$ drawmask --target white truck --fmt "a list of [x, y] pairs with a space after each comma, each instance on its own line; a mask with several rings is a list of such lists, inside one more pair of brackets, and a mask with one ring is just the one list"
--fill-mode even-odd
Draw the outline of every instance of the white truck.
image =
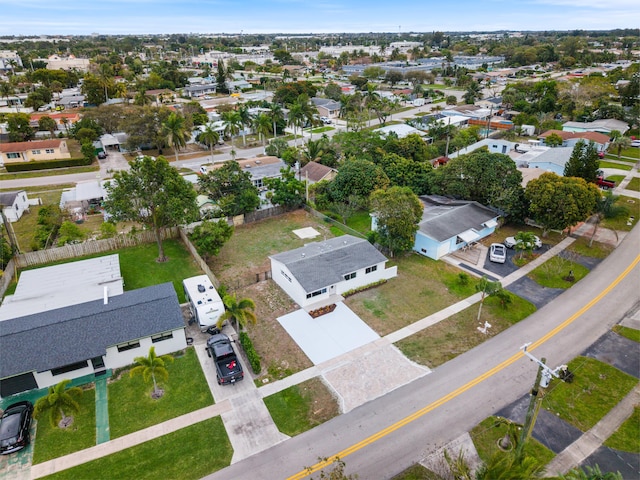
[[189, 308], [192, 316], [203, 332], [209, 328], [216, 325], [219, 320], [220, 316], [224, 313], [225, 309], [223, 302], [220, 296], [207, 275], [194, 276], [183, 280], [183, 285], [186, 298], [189, 304]]

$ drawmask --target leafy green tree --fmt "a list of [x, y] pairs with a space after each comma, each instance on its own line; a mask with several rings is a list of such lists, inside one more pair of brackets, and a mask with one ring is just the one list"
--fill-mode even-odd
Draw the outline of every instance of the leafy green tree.
[[331, 183], [330, 191], [333, 199], [337, 201], [345, 201], [349, 196], [354, 194], [363, 197], [368, 197], [374, 190], [386, 188], [389, 184], [389, 180], [382, 168], [367, 160], [354, 158], [343, 162], [335, 178]]
[[133, 359], [137, 366], [130, 370], [130, 377], [140, 374], [142, 375], [144, 381], [147, 382], [151, 379], [153, 383], [153, 387], [152, 398], [159, 398], [163, 393], [158, 387], [156, 376], [161, 380], [166, 381], [169, 374], [165, 364], [174, 362], [174, 358], [170, 355], [157, 356], [155, 352], [155, 347], [151, 345], [148, 355], [146, 357], [140, 356]]
[[195, 227], [189, 238], [196, 248], [198, 252], [206, 261], [213, 256], [217, 256], [224, 245], [231, 237], [235, 228], [224, 220], [216, 221], [212, 221], [204, 220], [202, 224]]
[[216, 93], [229, 93], [226, 81], [230, 78], [231, 74], [228, 68], [226, 68], [223, 60], [219, 59], [217, 64], [216, 81]]
[[45, 115], [38, 120], [38, 129], [41, 131], [49, 131], [52, 138], [57, 127], [56, 121], [49, 116]]
[[324, 93], [326, 97], [331, 99], [335, 101], [339, 101], [342, 94], [342, 90], [340, 86], [337, 84], [333, 82], [329, 82], [326, 86], [324, 90]]
[[304, 182], [295, 178], [295, 172], [288, 168], [286, 169], [281, 169], [281, 177], [277, 178], [269, 178], [265, 179], [265, 186], [270, 190], [266, 195], [274, 205], [280, 205], [289, 209], [298, 208], [304, 203], [305, 186]]
[[209, 125], [207, 125], [204, 130], [198, 136], [198, 141], [204, 144], [209, 147], [211, 155], [213, 161], [213, 152], [214, 146], [218, 144], [220, 137], [219, 133], [215, 130]]
[[429, 183], [429, 179], [432, 169], [430, 162], [416, 162], [399, 155], [393, 154], [384, 154], [377, 164], [381, 166], [384, 172], [389, 179], [390, 185], [408, 187], [416, 194], [420, 195], [428, 193]]
[[208, 195], [210, 199], [216, 202], [223, 216], [234, 216], [254, 211], [260, 204], [260, 200], [258, 190], [252, 182], [250, 173], [242, 170], [237, 161], [229, 161], [219, 168], [215, 169], [208, 173], [199, 177], [198, 182], [201, 191]]
[[34, 135], [34, 131], [30, 124], [30, 118], [28, 114], [24, 113], [11, 113], [6, 115], [8, 133], [10, 142], [24, 142], [32, 139]]
[[282, 158], [284, 151], [289, 148], [288, 142], [282, 138], [278, 138], [270, 141], [269, 145], [266, 146], [265, 151], [266, 155], [275, 156], [279, 158]]
[[543, 226], [543, 237], [552, 229], [563, 230], [582, 221], [595, 210], [600, 193], [597, 187], [581, 178], [575, 177], [561, 177], [551, 172], [546, 172], [536, 179], [529, 182], [525, 191], [525, 195], [529, 203], [529, 213], [532, 218]]
[[376, 240], [382, 245], [390, 250], [393, 255], [405, 251], [411, 250], [415, 241], [415, 234], [418, 229], [418, 223], [422, 217], [423, 206], [419, 199], [410, 188], [393, 186], [385, 190], [377, 190], [372, 193], [370, 199], [371, 209], [376, 218]]
[[446, 97], [445, 102], [448, 105], [456, 105], [457, 103], [457, 99], [455, 95], [450, 95]]
[[190, 183], [184, 179], [174, 167], [170, 166], [166, 159], [161, 156], [155, 160], [150, 157], [146, 156], [130, 163], [130, 171], [119, 171], [114, 174], [113, 180], [106, 185], [108, 195], [104, 202], [104, 208], [115, 221], [131, 221], [141, 223], [154, 231], [159, 251], [158, 261], [163, 262], [167, 260], [164, 251], [162, 241], [162, 233], [165, 228], [174, 226], [192, 221], [199, 215], [195, 199], [197, 195]]
[[174, 149], [175, 158], [178, 162], [178, 150], [186, 145], [187, 130], [185, 124], [185, 118], [181, 115], [172, 112], [162, 125], [162, 130], [167, 140], [168, 145]]
[[588, 182], [595, 183], [599, 166], [599, 161], [597, 149], [594, 142], [589, 142], [587, 145], [583, 140], [579, 140], [575, 145], [569, 160], [565, 165], [564, 172], [564, 177], [577, 177], [582, 178]]
[[253, 325], [258, 321], [255, 312], [255, 303], [249, 298], [243, 298], [238, 300], [235, 294], [233, 295], [226, 295], [222, 298], [226, 309], [224, 314], [220, 318], [217, 325], [219, 329], [227, 319], [228, 320], [235, 324], [235, 328], [238, 332], [244, 328], [249, 323]]
[[533, 250], [535, 246], [535, 236], [533, 233], [525, 231], [519, 231], [514, 237], [516, 243], [514, 248], [520, 252], [520, 259], [526, 252], [529, 256]]
[[563, 144], [563, 140], [561, 136], [557, 133], [553, 133], [551, 134], [545, 138], [545, 144], [551, 147], [555, 147], [560, 146]]
[[59, 230], [58, 237], [58, 246], [61, 246], [83, 240], [85, 237], [85, 233], [81, 230], [79, 226], [74, 223], [70, 221], [64, 221], [61, 225]]
[[66, 388], [72, 380], [66, 379], [53, 386], [49, 387], [47, 395], [38, 399], [34, 406], [34, 417], [38, 419], [44, 412], [48, 411], [51, 427], [59, 426], [63, 428], [69, 426], [72, 422], [74, 418], [66, 416], [66, 412], [70, 412], [75, 413], [79, 412], [79, 405], [76, 399], [83, 394], [82, 388], [76, 387]]
[[108, 222], [103, 222], [100, 226], [100, 237], [101, 239], [112, 238], [116, 236], [118, 232], [115, 224], [111, 222], [107, 221]]
[[84, 158], [90, 163], [94, 161], [96, 152], [95, 147], [94, 147], [92, 142], [88, 139], [84, 141], [83, 140], [81, 147], [81, 151]]
[[476, 285], [476, 291], [482, 293], [477, 318], [477, 320], [480, 321], [484, 300], [488, 297], [493, 296], [497, 296], [504, 289], [499, 281], [489, 281], [486, 277], [482, 277]]
[[403, 80], [404, 76], [402, 72], [398, 70], [393, 70], [393, 69], [387, 71], [384, 77], [385, 82], [389, 83], [392, 87], [397, 83]]
[[47, 205], [42, 207], [38, 211], [37, 224], [31, 246], [33, 250], [37, 250], [49, 247], [54, 244], [56, 238], [62, 221], [62, 213], [58, 205]]

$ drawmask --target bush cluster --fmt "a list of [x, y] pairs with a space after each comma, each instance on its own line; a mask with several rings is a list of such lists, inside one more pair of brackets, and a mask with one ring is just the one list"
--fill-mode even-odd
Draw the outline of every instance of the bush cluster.
[[378, 281], [359, 287], [343, 292], [342, 295], [344, 298], [369, 289], [383, 284], [387, 282], [386, 278]]
[[14, 164], [10, 163], [5, 165], [8, 173], [12, 173], [24, 171], [43, 170], [48, 169], [70, 167], [91, 165], [93, 159], [89, 159], [82, 157], [84, 158], [76, 158], [62, 159], [43, 161], [34, 161]]
[[255, 374], [259, 374], [261, 370], [261, 360], [254, 348], [252, 342], [250, 338], [246, 333], [241, 331], [239, 335], [240, 344], [245, 352], [250, 363], [253, 371]]

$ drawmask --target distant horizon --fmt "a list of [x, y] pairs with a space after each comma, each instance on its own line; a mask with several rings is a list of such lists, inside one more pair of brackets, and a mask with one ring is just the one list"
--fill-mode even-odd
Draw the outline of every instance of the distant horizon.
[[439, 2], [424, 0], [403, 0], [392, 4], [384, 0], [354, 0], [310, 2], [303, 0], [247, 0], [240, 6], [229, 0], [182, 0], [103, 0], [98, 3], [70, 0], [47, 2], [40, 0], [0, 0], [0, 36], [31, 37], [47, 36], [136, 35], [256, 35], [265, 34], [302, 35], [386, 33], [390, 34], [427, 33], [435, 31], [454, 33], [531, 32], [563, 32], [576, 30], [605, 31], [620, 29], [637, 29], [640, 25], [640, 11], [636, 0], [527, 0], [520, 2], [503, 0]]

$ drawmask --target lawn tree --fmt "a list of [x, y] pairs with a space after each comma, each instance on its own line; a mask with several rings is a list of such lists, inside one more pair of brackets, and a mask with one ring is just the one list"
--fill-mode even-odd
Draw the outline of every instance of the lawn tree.
[[223, 59], [219, 59], [217, 64], [216, 81], [216, 93], [229, 93], [228, 87], [226, 82], [231, 76], [229, 69], [225, 67]]
[[529, 182], [525, 191], [525, 195], [529, 203], [529, 216], [543, 226], [543, 236], [547, 235], [550, 230], [564, 230], [582, 221], [595, 211], [597, 202], [600, 197], [600, 193], [597, 187], [581, 178], [571, 177], [561, 177], [551, 172], [546, 172], [538, 178]]
[[226, 309], [224, 313], [220, 318], [217, 324], [217, 328], [222, 328], [223, 323], [227, 320], [229, 320], [235, 324], [235, 328], [237, 332], [243, 329], [249, 323], [253, 325], [258, 321], [255, 312], [255, 303], [249, 298], [243, 298], [238, 300], [235, 294], [233, 295], [226, 295], [222, 298]]
[[238, 162], [234, 161], [225, 162], [223, 166], [198, 177], [198, 183], [201, 191], [217, 204], [223, 216], [234, 216], [250, 212], [256, 210], [260, 204], [259, 192], [252, 182], [250, 173], [242, 170]]
[[163, 125], [172, 112], [168, 108], [164, 107], [145, 106], [145, 107], [130, 106], [130, 111], [122, 120], [121, 125], [122, 129], [128, 136], [126, 145], [129, 150], [140, 150], [145, 144], [158, 149], [160, 155], [162, 150], [166, 145], [166, 136], [163, 132]]
[[418, 162], [396, 154], [384, 154], [378, 164], [390, 180], [390, 185], [408, 187], [419, 196], [428, 193], [429, 178], [432, 170], [432, 165], [428, 162]]
[[484, 304], [484, 300], [488, 297], [492, 296], [496, 296], [504, 289], [499, 281], [489, 281], [484, 275], [476, 285], [476, 291], [482, 293], [477, 317], [477, 321], [480, 322], [482, 309]]
[[220, 139], [220, 134], [209, 125], [207, 125], [204, 130], [198, 136], [198, 141], [204, 144], [209, 147], [211, 156], [211, 160], [213, 161], [213, 150], [215, 145], [217, 145]]
[[53, 386], [49, 387], [47, 395], [40, 398], [36, 401], [34, 408], [34, 416], [37, 420], [43, 413], [48, 411], [51, 426], [56, 427], [65, 428], [69, 426], [73, 423], [73, 417], [66, 414], [68, 412], [77, 413], [79, 410], [79, 405], [76, 399], [83, 394], [82, 388], [76, 387], [66, 388], [72, 380], [66, 379]]
[[597, 149], [594, 142], [590, 141], [587, 145], [582, 139], [575, 144], [569, 160], [565, 165], [564, 172], [564, 177], [577, 177], [582, 178], [588, 182], [595, 183], [598, 175], [599, 161]]
[[185, 125], [185, 118], [181, 115], [172, 112], [162, 124], [162, 131], [166, 138], [167, 144], [173, 148], [176, 161], [178, 161], [178, 150], [186, 146], [187, 129]]
[[10, 142], [24, 142], [32, 139], [34, 135], [34, 131], [30, 124], [30, 118], [28, 114], [24, 113], [11, 113], [6, 115], [7, 129]]
[[386, 188], [389, 184], [389, 180], [382, 168], [369, 161], [357, 158], [353, 158], [343, 162], [335, 178], [331, 183], [330, 191], [333, 199], [337, 201], [345, 201], [349, 196], [354, 194], [363, 197], [368, 197], [374, 190]]
[[422, 217], [423, 206], [419, 199], [410, 188], [394, 186], [386, 190], [377, 190], [372, 193], [370, 199], [371, 211], [375, 214], [377, 228], [375, 238], [382, 245], [390, 250], [392, 255], [401, 252], [411, 250], [415, 240], [415, 235], [418, 229], [418, 223]]
[[159, 254], [157, 261], [162, 262], [167, 260], [164, 253], [162, 241], [162, 232], [166, 228], [188, 223], [198, 217], [195, 191], [190, 183], [183, 178], [174, 167], [170, 166], [167, 160], [162, 156], [155, 160], [150, 157], [146, 156], [130, 163], [130, 171], [121, 171], [115, 172], [113, 180], [106, 185], [107, 197], [104, 202], [104, 208], [115, 221], [130, 221], [140, 223], [153, 230], [157, 241]]
[[[602, 220], [615, 218], [623, 215], [628, 214], [628, 209], [621, 205], [616, 205], [616, 203], [619, 199], [619, 197], [614, 195], [610, 192], [605, 192], [597, 201], [595, 211], [592, 220], [594, 227], [589, 243], [589, 247], [592, 247], [593, 242], [599, 226]], [[618, 239], [617, 232], [614, 228], [614, 233]]]
[[305, 198], [305, 183], [295, 177], [295, 172], [289, 168], [284, 168], [280, 170], [281, 174], [280, 178], [265, 178], [265, 185], [269, 190], [266, 197], [275, 205], [279, 205], [289, 209], [297, 208], [304, 204]]
[[230, 225], [224, 220], [206, 220], [194, 228], [193, 232], [189, 236], [191, 241], [205, 261], [218, 254], [223, 246], [232, 236], [234, 229], [233, 225]]
[[621, 157], [622, 150], [629, 148], [631, 145], [631, 141], [629, 137], [624, 137], [619, 131], [614, 130], [611, 133], [613, 140], [609, 146], [617, 153], [618, 161]]
[[161, 380], [166, 381], [169, 374], [165, 364], [174, 362], [174, 358], [170, 355], [157, 356], [155, 352], [155, 347], [151, 346], [147, 357], [141, 356], [134, 358], [134, 362], [138, 365], [130, 370], [130, 377], [141, 374], [145, 383], [152, 379], [153, 387], [152, 398], [156, 399], [161, 397], [164, 393], [164, 390], [158, 388], [156, 376]]
[[48, 131], [53, 138], [54, 133], [57, 128], [57, 124], [55, 120], [49, 116], [45, 115], [38, 120], [38, 127], [39, 131]]
[[521, 259], [525, 253], [531, 254], [535, 245], [535, 236], [532, 232], [520, 231], [513, 237], [516, 241], [514, 248], [520, 251], [519, 256]]
[[253, 121], [253, 126], [256, 132], [259, 136], [263, 146], [266, 142], [267, 136], [271, 131], [272, 127], [270, 118], [267, 114], [261, 113], [255, 117]]

